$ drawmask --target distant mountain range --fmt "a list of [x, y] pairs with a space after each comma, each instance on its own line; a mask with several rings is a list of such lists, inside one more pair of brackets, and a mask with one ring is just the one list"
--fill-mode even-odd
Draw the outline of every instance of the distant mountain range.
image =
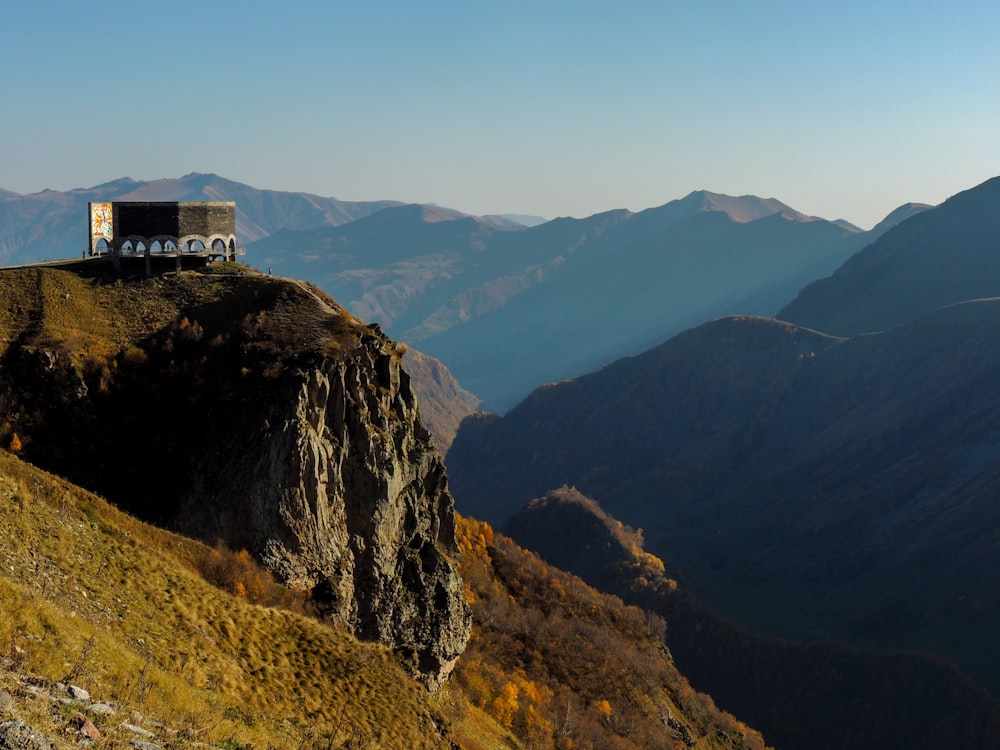
[[248, 245], [247, 262], [261, 269], [315, 282], [365, 320], [380, 323], [388, 333], [445, 362], [463, 385], [493, 409], [507, 409], [539, 385], [575, 376], [629, 354], [634, 354], [686, 328], [727, 313], [775, 315], [807, 283], [826, 275], [917, 206], [903, 207], [869, 233], [847, 223], [806, 216], [777, 200], [698, 191], [659, 207], [636, 213], [618, 209], [582, 219], [543, 220], [532, 216], [471, 216], [445, 207], [384, 201], [350, 202], [301, 193], [260, 190], [210, 174], [190, 174], [181, 178], [140, 182], [126, 178], [92, 188], [27, 195], [0, 192], [0, 264], [79, 255], [85, 243], [85, 205], [94, 200], [236, 200], [238, 239]]
[[[475, 704], [503, 717], [502, 683], [527, 701], [544, 673], [583, 676], [588, 693], [548, 695], [565, 729], [586, 709], [595, 725], [623, 738], [641, 737], [638, 707], [658, 733], [689, 747], [762, 745], [758, 735], [723, 717], [665, 669], [662, 622], [636, 610], [593, 605], [594, 597], [475, 520], [451, 525], [450, 484], [460, 511], [500, 525], [528, 501], [570, 484], [601, 503], [574, 498], [575, 519], [538, 504], [527, 522], [539, 548], [595, 580], [613, 571], [624, 593], [666, 617], [699, 680], [805, 746], [819, 732], [829, 747], [996, 747], [996, 703], [933, 659], [888, 657], [882, 664], [836, 644], [799, 648], [753, 638], [672, 594], [694, 595], [756, 632], [803, 640], [837, 638], [868, 648], [934, 651], [999, 696], [1000, 506], [993, 499], [1000, 485], [1000, 282], [990, 248], [997, 235], [997, 180], [967, 191], [935, 209], [908, 203], [866, 234], [846, 222], [807, 217], [777, 200], [699, 192], [639, 214], [623, 210], [529, 226], [508, 216], [473, 217], [436, 205], [343, 202], [300, 194], [258, 191], [209, 174], [175, 180], [119, 181], [87, 190], [21, 196], [0, 191], [0, 249], [7, 263], [54, 253], [75, 256], [88, 200], [235, 200], [252, 265], [315, 281], [372, 325], [364, 325], [315, 287], [227, 266], [148, 280], [118, 277], [101, 262], [4, 271], [3, 444], [156, 520], [171, 520], [206, 538], [220, 528], [233, 548], [255, 549], [316, 589], [318, 602], [376, 612], [368, 631], [436, 640], [426, 674], [437, 680], [454, 643], [464, 602], [475, 608], [477, 632], [491, 635], [481, 654], [505, 654], [503, 674], [485, 660], [465, 665]], [[374, 324], [447, 360], [470, 390], [503, 407], [543, 381], [592, 373], [536, 389], [504, 416], [480, 414], [465, 420], [447, 456], [447, 474], [422, 425], [430, 423], [446, 446], [457, 419], [477, 402], [436, 363], [387, 339]], [[438, 622], [368, 606], [371, 593], [414, 583]], [[314, 549], [343, 514], [335, 534], [356, 561], [397, 560], [378, 575], [321, 567], [343, 558]], [[885, 741], [878, 700], [896, 697], [916, 716], [913, 726]], [[291, 539], [280, 524], [296, 519], [309, 565], [264, 539]], [[373, 521], [392, 521], [392, 559], [359, 533]], [[643, 656], [624, 650], [597, 621], [642, 633]], [[405, 499], [372, 511], [365, 503], [390, 491], [438, 497], [429, 505]], [[469, 588], [444, 574], [461, 547]], [[297, 500], [273, 519], [261, 493]], [[848, 716], [830, 710], [828, 695], [851, 698]], [[408, 378], [440, 386], [413, 399]], [[590, 668], [562, 655], [588, 655]]]
[[[86, 245], [86, 204], [93, 201], [235, 201], [237, 205], [237, 236], [240, 243], [251, 243], [283, 230], [302, 230], [343, 225], [390, 207], [409, 205], [398, 201], [344, 201], [308, 193], [257, 189], [214, 174], [191, 173], [182, 177], [140, 181], [126, 177], [96, 186], [65, 191], [46, 190], [26, 196], [0, 189], [0, 265], [79, 256]], [[480, 218], [485, 224], [499, 228], [517, 228], [544, 221], [541, 217], [525, 216], [519, 217], [488, 216]], [[430, 220], [452, 220], [467, 216], [460, 212], [435, 206], [426, 206]]]
[[[886, 329], [883, 333], [841, 338], [784, 321], [748, 316], [723, 318], [686, 331], [654, 349], [566, 383], [537, 390], [504, 417], [483, 416], [465, 421], [447, 457], [452, 488], [461, 511], [499, 524], [526, 502], [564, 484], [574, 484], [626, 523], [645, 528], [649, 547], [713, 607], [760, 632], [802, 639], [837, 637], [868, 647], [929, 650], [949, 657], [999, 695], [1000, 653], [996, 647], [1000, 594], [1000, 507], [993, 500], [1000, 485], [1000, 296], [996, 259], [988, 251], [998, 235], [995, 195], [1000, 183], [993, 180], [903, 222], [825, 281], [807, 288], [783, 316], [840, 333]], [[806, 303], [829, 288], [819, 315], [808, 317]], [[959, 303], [964, 294], [987, 299]]]
[[236, 201], [238, 238], [244, 244], [265, 237], [282, 228], [303, 229], [325, 224], [337, 225], [349, 222], [390, 206], [401, 205], [394, 201], [349, 202], [302, 193], [260, 190], [211, 174], [192, 173], [180, 178], [143, 181], [124, 178], [92, 187], [61, 191], [46, 190], [39, 193], [24, 195], [4, 191], [0, 192], [0, 263], [10, 264], [79, 256], [87, 245], [86, 224], [86, 204], [93, 201]]
[[685, 328], [726, 313], [774, 314], [806, 284], [831, 272], [890, 225], [865, 233], [848, 224], [805, 216], [777, 200], [751, 196], [733, 197], [700, 191], [660, 207], [636, 213], [619, 209], [582, 219], [558, 219], [517, 231], [474, 217], [454, 217], [424, 206], [396, 206], [343, 226], [280, 232], [249, 246], [251, 257], [283, 274], [310, 279], [327, 290], [363, 318], [380, 322], [393, 336], [412, 343], [446, 363], [461, 383], [495, 409], [507, 409], [538, 385], [578, 375], [627, 354], [633, 354]]

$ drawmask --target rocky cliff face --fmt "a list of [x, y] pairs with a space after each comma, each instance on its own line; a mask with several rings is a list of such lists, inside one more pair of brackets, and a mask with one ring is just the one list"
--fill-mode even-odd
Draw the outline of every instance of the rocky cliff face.
[[[303, 284], [260, 277], [183, 276], [113, 285], [78, 277], [59, 280], [72, 288], [49, 302], [85, 307], [61, 318], [43, 305], [6, 317], [6, 349], [0, 359], [0, 435], [6, 447], [16, 431], [28, 458], [103, 494], [135, 513], [203, 539], [253, 551], [288, 585], [309, 590], [361, 637], [390, 645], [404, 654], [414, 671], [433, 689], [446, 678], [469, 638], [470, 618], [455, 560], [454, 509], [442, 459], [422, 422], [400, 351], [375, 327], [366, 327], [316, 290]], [[93, 336], [66, 335], [56, 322], [81, 320], [96, 309], [107, 322], [94, 324]], [[131, 302], [140, 302], [144, 321], [122, 330]]]
[[[470, 622], [462, 585], [453, 561], [456, 550], [453, 506], [442, 459], [418, 418], [415, 398], [400, 358], [386, 348], [384, 338], [370, 334], [350, 358], [324, 358], [284, 376], [291, 397], [272, 400], [255, 417], [257, 433], [249, 442], [257, 448], [232, 454], [212, 482], [192, 491], [180, 516], [183, 526], [194, 532], [207, 528], [217, 529], [223, 538], [245, 540], [279, 576], [293, 587], [316, 590], [360, 636], [396, 646], [411, 653], [417, 670], [434, 687], [448, 675], [468, 639]], [[235, 501], [222, 505], [212, 501], [220, 484], [230, 486]]]

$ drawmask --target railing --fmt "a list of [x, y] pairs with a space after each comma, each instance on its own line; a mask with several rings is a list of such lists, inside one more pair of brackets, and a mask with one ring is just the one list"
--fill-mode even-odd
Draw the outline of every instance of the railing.
[[[246, 247], [219, 249], [215, 248], [185, 249], [176, 247], [168, 249], [137, 249], [133, 248], [121, 249], [118, 253], [119, 257], [131, 257], [144, 258], [147, 254], [151, 257], [175, 257], [179, 255], [183, 257], [212, 257], [241, 256], [246, 255]], [[88, 248], [81, 252], [83, 257], [102, 257], [114, 255], [110, 248], [97, 248], [91, 256]]]

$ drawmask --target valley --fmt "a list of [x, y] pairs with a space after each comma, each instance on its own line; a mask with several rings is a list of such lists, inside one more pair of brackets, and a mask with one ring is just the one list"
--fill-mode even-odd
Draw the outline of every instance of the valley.
[[[381, 644], [408, 680], [445, 695], [435, 704], [461, 747], [590, 747], [700, 746], [753, 747], [995, 747], [999, 546], [994, 496], [1000, 456], [994, 255], [996, 180], [966, 191], [937, 207], [906, 204], [871, 231], [798, 213], [780, 201], [699, 191], [657, 208], [522, 225], [507, 217], [468, 215], [438, 206], [347, 202], [251, 189], [209, 174], [178, 180], [113, 183], [47, 203], [57, 213], [92, 195], [239, 199], [255, 269], [231, 264], [144, 279], [87, 262], [0, 271], [0, 441], [12, 452], [156, 525], [245, 555], [309, 601], [305, 615], [335, 625], [350, 642]], [[566, 484], [592, 498], [599, 523], [568, 521], [518, 511]], [[601, 641], [614, 666], [579, 648], [572, 663], [573, 637]], [[339, 731], [324, 707], [314, 714], [326, 733]], [[220, 582], [227, 595], [242, 595], [232, 578]], [[616, 604], [569, 574], [625, 601]]]

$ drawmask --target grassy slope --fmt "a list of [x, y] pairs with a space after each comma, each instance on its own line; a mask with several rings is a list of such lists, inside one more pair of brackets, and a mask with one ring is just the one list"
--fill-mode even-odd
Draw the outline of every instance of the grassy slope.
[[[353, 743], [357, 747], [435, 747], [445, 741], [439, 727], [450, 724], [449, 736], [466, 748], [533, 747], [641, 747], [643, 737], [655, 737], [659, 746], [683, 745], [684, 732], [694, 732], [696, 746], [761, 746], [760, 737], [691, 692], [649, 629], [647, 618], [520, 553], [508, 543], [469, 544], [465, 572], [477, 581], [468, 594], [479, 602], [502, 595], [503, 607], [476, 608], [480, 618], [474, 647], [460, 678], [431, 698], [401, 672], [391, 654], [290, 612], [256, 607], [207, 585], [198, 574], [213, 551], [197, 543], [143, 524], [93, 495], [4, 454], [0, 456], [0, 600], [0, 687], [16, 693], [16, 670], [52, 681], [73, 675], [99, 699], [118, 701], [178, 729], [193, 729], [198, 740], [284, 747]], [[153, 332], [177, 326], [179, 317], [195, 311], [208, 341], [214, 330], [235, 320], [255, 328], [254, 344], [284, 353], [299, 343], [345, 348], [365, 327], [321, 293], [305, 284], [227, 272], [119, 280], [97, 265], [76, 263], [67, 268], [23, 268], [0, 272], [0, 356], [13, 345], [52, 349], [70, 357], [78, 371], [122, 361]], [[0, 433], [6, 447], [16, 427], [0, 403]], [[511, 627], [521, 631], [531, 651], [511, 651]], [[614, 651], [578, 648], [580, 637], [614, 645]], [[35, 716], [59, 732], [65, 716]], [[552, 610], [545, 602], [553, 585], [562, 589]], [[19, 713], [30, 708], [19, 698]]]
[[0, 689], [15, 694], [15, 715], [50, 736], [63, 737], [70, 712], [27, 700], [19, 688], [25, 674], [42, 683], [71, 680], [86, 687], [96, 699], [122, 704], [117, 718], [93, 717], [110, 741], [126, 742], [120, 716], [136, 710], [190, 736], [172, 735], [176, 747], [192, 742], [278, 748], [311, 747], [418, 748], [447, 746], [449, 740], [468, 750], [530, 747], [563, 749], [661, 747], [762, 748], [759, 735], [716, 709], [710, 698], [695, 693], [674, 668], [657, 631], [657, 620], [587, 587], [576, 578], [551, 568], [474, 521], [460, 519], [464, 571], [477, 620], [473, 641], [454, 681], [432, 697], [404, 673], [390, 652], [292, 612], [254, 605], [207, 584], [198, 572], [214, 551], [199, 543], [139, 522], [96, 496], [0, 451], [0, 670]]
[[257, 745], [294, 748], [306, 743], [363, 738], [368, 747], [426, 748], [447, 746], [438, 728], [443, 721], [430, 696], [403, 672], [389, 651], [289, 612], [255, 606], [210, 586], [193, 569], [196, 562], [210, 552], [200, 544], [140, 523], [96, 497], [0, 452], [0, 608], [0, 654], [4, 655], [0, 686], [15, 693], [14, 669], [57, 681], [76, 671], [75, 681], [87, 687], [96, 699], [122, 702], [176, 729], [194, 729], [199, 739], [217, 744], [229, 739]]

